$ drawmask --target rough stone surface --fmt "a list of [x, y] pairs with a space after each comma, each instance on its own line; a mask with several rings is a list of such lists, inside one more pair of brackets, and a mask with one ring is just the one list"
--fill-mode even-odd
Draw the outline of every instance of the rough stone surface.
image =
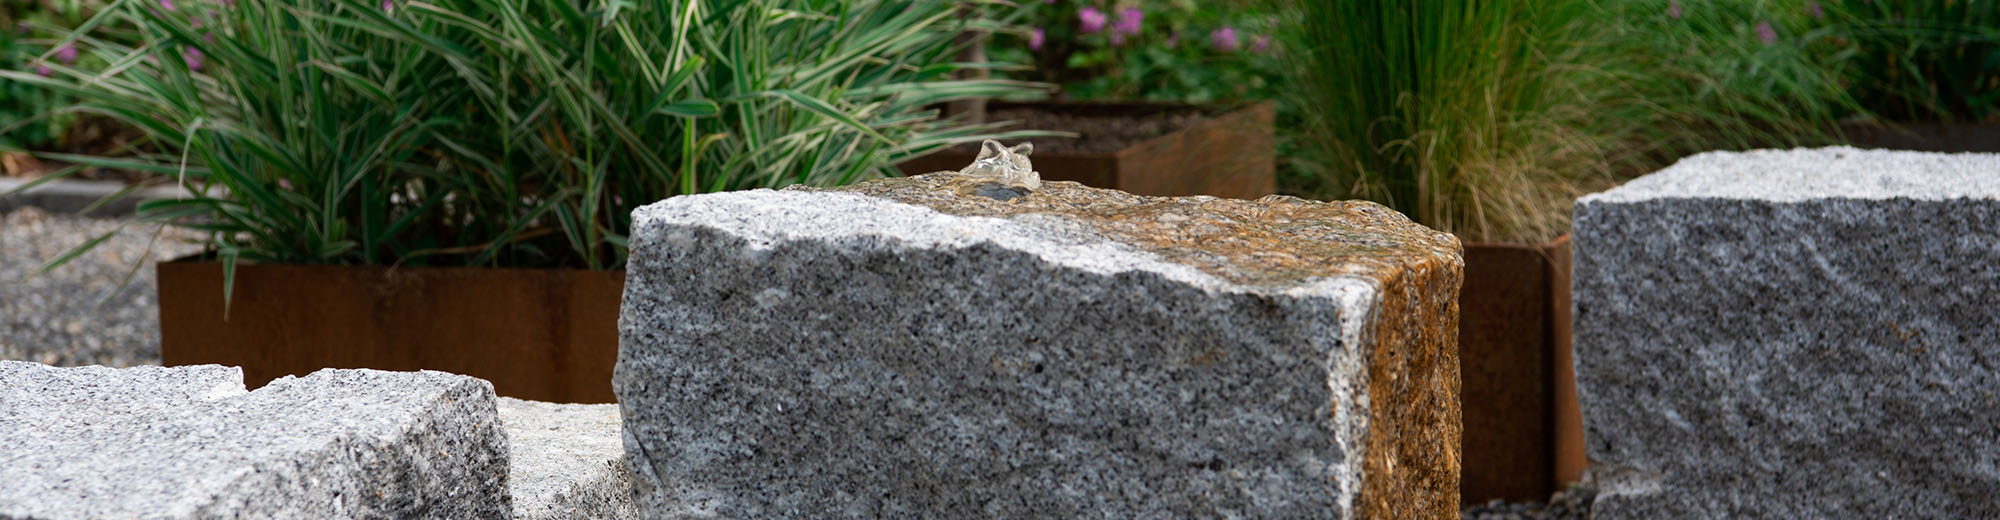
[[625, 442], [644, 511], [651, 516], [790, 517], [1151, 517], [1445, 518], [1457, 517], [1459, 427], [1456, 298], [1463, 266], [1457, 238], [1427, 229], [1372, 203], [1318, 203], [1277, 196], [1255, 201], [1146, 197], [1055, 181], [1009, 201], [967, 195], [968, 179], [945, 173], [867, 183], [842, 191], [757, 191], [678, 197], [636, 210], [614, 385], [625, 417]]
[[302, 378], [285, 377], [253, 392], [245, 392], [240, 368], [214, 366], [113, 368], [99, 367], [57, 368], [29, 362], [0, 361], [0, 500], [0, 518], [501, 518], [508, 514], [506, 445], [495, 415], [491, 385], [478, 379], [437, 372], [396, 373], [367, 370], [323, 370]]
[[578, 518], [611, 519], [637, 518], [633, 484], [626, 466], [621, 435], [621, 418], [616, 404], [559, 404], [498, 397], [498, 415], [505, 429], [509, 447], [510, 483], [514, 519], [569, 519]]
[[1574, 293], [1576, 371], [1600, 518], [2000, 518], [2000, 344], [2000, 172], [2000, 156], [1828, 149], [1700, 154], [1614, 190], [1582, 198], [1576, 207]]

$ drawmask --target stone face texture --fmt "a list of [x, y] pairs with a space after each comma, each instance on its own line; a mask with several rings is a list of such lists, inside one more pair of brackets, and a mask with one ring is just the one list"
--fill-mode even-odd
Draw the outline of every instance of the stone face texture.
[[1576, 206], [1574, 287], [1576, 374], [1593, 474], [1601, 487], [1594, 513], [1603, 518], [1992, 518], [2000, 514], [2000, 325], [2000, 156], [1825, 149], [1702, 154], [1617, 189], [1582, 198]]
[[1215, 517], [1456, 518], [1459, 428], [1456, 294], [1463, 268], [1458, 241], [1370, 203], [1316, 203], [1276, 197], [1256, 201], [1144, 197], [1057, 181], [1008, 202], [969, 195], [951, 173], [870, 182], [842, 191], [757, 191], [678, 197], [636, 210], [615, 386], [625, 418], [625, 444], [647, 516], [792, 517]]
[[367, 370], [323, 370], [302, 378], [285, 377], [253, 392], [245, 392], [240, 368], [214, 366], [111, 368], [98, 367], [56, 368], [34, 363], [0, 360], [0, 518], [474, 518], [501, 518], [508, 514], [506, 443], [496, 421], [491, 386], [483, 380], [437, 372], [396, 373]]
[[620, 414], [616, 404], [560, 404], [499, 397], [496, 406], [509, 443], [509, 487], [513, 500], [513, 519], [554, 519], [582, 518], [609, 519], [637, 518], [633, 484], [624, 459]]

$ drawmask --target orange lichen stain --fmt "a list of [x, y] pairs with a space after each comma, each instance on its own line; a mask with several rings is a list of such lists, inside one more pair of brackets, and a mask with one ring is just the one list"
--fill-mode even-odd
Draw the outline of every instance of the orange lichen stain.
[[1239, 284], [1283, 287], [1312, 277], [1351, 276], [1382, 279], [1413, 264], [1432, 264], [1447, 258], [1457, 263], [1462, 248], [1456, 236], [1431, 230], [1386, 207], [1367, 201], [1320, 202], [1273, 194], [1253, 201], [1210, 197], [1157, 197], [1089, 187], [1074, 182], [1052, 181], [1024, 196], [1005, 201], [960, 195], [964, 184], [974, 181], [951, 171], [910, 177], [883, 179], [831, 190], [853, 192], [924, 207], [959, 216], [1010, 217], [1038, 214], [1067, 216], [1108, 238]]

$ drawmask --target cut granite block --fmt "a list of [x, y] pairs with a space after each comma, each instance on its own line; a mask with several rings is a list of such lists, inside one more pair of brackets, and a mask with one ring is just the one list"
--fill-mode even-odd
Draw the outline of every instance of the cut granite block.
[[112, 368], [96, 367], [62, 368], [17, 361], [0, 361], [0, 494], [0, 518], [64, 519], [69, 518], [502, 518], [508, 514], [506, 443], [497, 421], [489, 382], [440, 372], [397, 373], [368, 370], [323, 370], [301, 378], [285, 377], [253, 392], [246, 392], [239, 368], [214, 366]]
[[2000, 156], [1827, 149], [1703, 154], [1577, 203], [1574, 238], [1575, 365], [1593, 475], [1600, 487], [1594, 513], [1601, 518], [2000, 518], [2000, 359]]
[[496, 405], [510, 446], [510, 488], [513, 499], [513, 518], [554, 520], [580, 518], [605, 519], [640, 518], [636, 510], [633, 484], [624, 459], [620, 415], [616, 404], [560, 404], [499, 397]]
[[1147, 197], [1053, 181], [1009, 201], [962, 195], [959, 177], [943, 173], [871, 182], [841, 190], [766, 190], [677, 197], [636, 210], [614, 385], [624, 412], [626, 449], [647, 516], [931, 518], [1044, 517], [1457, 518], [1459, 428], [1456, 296], [1463, 267], [1459, 242], [1371, 202], [1320, 203], [1285, 197], [1244, 200]]

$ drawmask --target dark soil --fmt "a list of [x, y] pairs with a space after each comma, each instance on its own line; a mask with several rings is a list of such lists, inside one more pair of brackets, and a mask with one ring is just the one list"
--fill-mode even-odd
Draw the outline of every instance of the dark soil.
[[[1218, 111], [1197, 107], [1164, 107], [1148, 109], [1119, 110], [1114, 107], [1084, 106], [1029, 107], [1007, 107], [987, 112], [987, 121], [1020, 121], [1013, 129], [1044, 130], [1078, 133], [1078, 138], [1034, 137], [1035, 153], [1080, 154], [1109, 154], [1166, 134], [1186, 128]], [[954, 150], [976, 154], [977, 144], [968, 143]]]

